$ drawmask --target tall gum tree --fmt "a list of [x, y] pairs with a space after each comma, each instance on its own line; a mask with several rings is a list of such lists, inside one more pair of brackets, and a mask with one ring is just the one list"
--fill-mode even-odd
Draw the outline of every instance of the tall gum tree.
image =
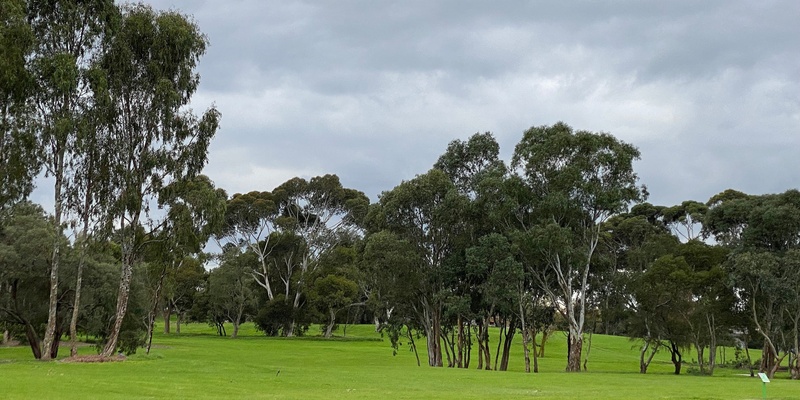
[[379, 204], [370, 211], [370, 220], [379, 220], [377, 226], [395, 234], [397, 238], [406, 242], [415, 250], [416, 255], [411, 274], [418, 278], [409, 289], [413, 295], [405, 299], [411, 303], [405, 306], [412, 311], [418, 325], [422, 327], [426, 335], [429, 366], [443, 366], [441, 341], [444, 300], [449, 291], [443, 279], [444, 260], [455, 250], [455, 239], [463, 225], [460, 211], [465, 209], [467, 198], [461, 194], [447, 175], [439, 169], [432, 169], [427, 173], [402, 183], [390, 191], [382, 194]]
[[198, 118], [187, 106], [199, 83], [199, 76], [195, 71], [197, 62], [206, 49], [207, 40], [193, 21], [180, 13], [172, 11], [155, 11], [147, 5], [125, 5], [118, 28], [106, 38], [99, 66], [106, 73], [107, 91], [98, 94], [109, 106], [105, 111], [106, 133], [117, 145], [109, 172], [116, 200], [111, 207], [121, 236], [121, 270], [114, 322], [102, 354], [108, 357], [115, 352], [121, 328], [127, 309], [133, 267], [139, 256], [143, 243], [137, 241], [136, 231], [155, 230], [163, 221], [163, 215], [151, 213], [151, 204], [157, 199], [162, 188], [171, 183], [196, 176], [206, 164], [208, 147], [219, 126], [220, 113], [213, 106]]
[[[295, 311], [302, 306], [302, 300], [313, 282], [309, 281], [318, 268], [321, 257], [335, 247], [342, 238], [360, 235], [361, 225], [369, 205], [369, 200], [365, 194], [356, 190], [343, 187], [337, 175], [329, 175], [312, 177], [309, 181], [301, 178], [293, 178], [272, 190], [281, 215], [276, 221], [282, 230], [293, 234], [301, 238], [302, 243], [296, 267], [296, 288], [292, 306]], [[286, 335], [293, 336], [294, 321]]]
[[269, 262], [269, 257], [274, 247], [273, 239], [278, 236], [272, 234], [277, 232], [276, 220], [279, 216], [278, 207], [272, 193], [254, 191], [244, 194], [236, 193], [228, 200], [222, 229], [215, 234], [215, 238], [220, 248], [224, 248], [228, 245], [232, 245], [238, 248], [252, 251], [257, 257], [258, 265], [251, 269], [250, 273], [257, 284], [265, 290], [269, 300], [273, 300], [275, 296], [272, 283], [274, 273]]
[[[36, 40], [30, 65], [36, 78], [34, 94], [35, 111], [34, 116], [37, 134], [37, 143], [42, 155], [46, 175], [52, 177], [54, 182], [54, 201], [53, 224], [56, 231], [62, 233], [64, 218], [69, 211], [68, 184], [82, 165], [74, 160], [84, 151], [78, 145], [84, 143], [77, 139], [90, 104], [90, 93], [87, 76], [93, 60], [98, 53], [100, 41], [109, 28], [108, 22], [117, 11], [112, 1], [103, 0], [89, 1], [50, 1], [30, 0], [28, 4], [28, 17]], [[50, 273], [50, 292], [48, 321], [42, 345], [48, 349], [55, 342], [60, 260], [59, 246], [53, 246]], [[56, 355], [46, 351], [41, 358], [46, 360]]]
[[643, 187], [637, 186], [638, 177], [633, 170], [633, 161], [639, 158], [639, 151], [633, 146], [620, 141], [608, 134], [574, 130], [560, 121], [556, 125], [532, 127], [524, 133], [522, 140], [517, 144], [512, 160], [512, 169], [517, 176], [518, 188], [527, 193], [528, 204], [520, 204], [517, 223], [531, 238], [536, 250], [536, 264], [544, 267], [537, 269], [535, 276], [554, 304], [558, 304], [569, 328], [569, 351], [567, 371], [580, 372], [589, 275], [595, 251], [599, 242], [602, 223], [615, 214], [625, 211], [630, 203], [642, 200], [646, 193]]

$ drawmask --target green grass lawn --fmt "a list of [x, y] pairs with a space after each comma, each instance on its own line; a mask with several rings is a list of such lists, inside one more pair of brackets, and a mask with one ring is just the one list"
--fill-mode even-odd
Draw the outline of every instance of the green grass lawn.
[[[359, 399], [508, 399], [525, 398], [548, 399], [758, 399], [763, 396], [760, 380], [740, 375], [748, 371], [718, 368], [713, 377], [689, 375], [674, 376], [667, 354], [660, 354], [647, 375], [638, 374], [638, 355], [633, 343], [625, 338], [595, 335], [589, 357], [588, 373], [565, 373], [565, 339], [557, 333], [547, 345], [547, 354], [540, 362], [542, 373], [524, 374], [521, 346], [517, 344], [511, 358], [510, 372], [476, 371], [477, 358], [469, 370], [418, 366], [406, 343], [395, 357], [388, 341], [379, 341], [371, 326], [348, 326], [346, 340], [325, 340], [316, 337], [298, 338], [266, 338], [255, 332], [252, 326], [245, 326], [238, 340], [215, 336], [213, 329], [203, 324], [184, 325], [182, 335], [156, 335], [150, 356], [140, 352], [123, 362], [90, 364], [34, 361], [27, 347], [0, 348], [0, 399], [178, 398]], [[767, 386], [769, 399], [800, 399], [800, 382], [789, 381], [784, 373]], [[419, 340], [420, 356], [425, 361], [424, 340]], [[81, 353], [94, 354], [93, 347], [84, 347]], [[62, 355], [68, 354], [68, 348], [62, 348]], [[732, 349], [726, 357], [733, 358]]]

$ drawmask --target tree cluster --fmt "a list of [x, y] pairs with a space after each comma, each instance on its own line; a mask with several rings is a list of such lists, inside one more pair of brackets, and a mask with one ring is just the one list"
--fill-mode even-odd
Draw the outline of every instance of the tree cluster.
[[[147, 257], [152, 243], [162, 246], [159, 263], [180, 263], [166, 258], [198, 253], [210, 233], [202, 226], [213, 221], [196, 207], [211, 205], [193, 197], [202, 185], [214, 187], [209, 180], [198, 176], [207, 159], [208, 146], [217, 129], [220, 115], [213, 107], [198, 117], [187, 107], [200, 79], [194, 69], [208, 42], [191, 19], [174, 11], [156, 11], [145, 5], [117, 5], [108, 0], [77, 1], [0, 0], [0, 160], [0, 208], [3, 226], [16, 226], [20, 215], [36, 219], [52, 243], [36, 240], [37, 254], [16, 253], [17, 257], [41, 257], [35, 270], [4, 257], [3, 301], [0, 317], [8, 330], [23, 326], [36, 358], [54, 358], [68, 317], [73, 347], [78, 333], [82, 313], [86, 312], [84, 279], [95, 271], [86, 270], [97, 256], [95, 247], [110, 248], [120, 272], [112, 316], [96, 333], [103, 337], [103, 355], [110, 356], [119, 348], [125, 325], [139, 326], [127, 312], [135, 291], [134, 272]], [[53, 210], [46, 217], [23, 202], [33, 187], [33, 179], [41, 173], [53, 183]], [[45, 282], [46, 301], [22, 302], [21, 286], [30, 279], [34, 288]], [[43, 324], [33, 317], [21, 316], [41, 304], [47, 304]], [[40, 279], [44, 267], [46, 279]]]

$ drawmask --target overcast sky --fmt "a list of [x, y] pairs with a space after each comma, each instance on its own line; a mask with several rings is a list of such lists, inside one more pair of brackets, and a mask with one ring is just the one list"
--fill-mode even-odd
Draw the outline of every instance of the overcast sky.
[[526, 128], [563, 121], [577, 129], [607, 132], [640, 148], [643, 157], [635, 167], [654, 204], [671, 205], [689, 199], [703, 201], [729, 187], [753, 194], [782, 192], [800, 185], [800, 3], [796, 0], [650, 1], [287, 1], [194, 1], [162, 0], [149, 2], [157, 9], [174, 9], [192, 15], [211, 43], [200, 63], [201, 84], [192, 104], [200, 112], [213, 102], [223, 114], [222, 126], [211, 148], [206, 174], [229, 193], [271, 189], [290, 178], [337, 173], [345, 186], [362, 190], [374, 201], [381, 192], [428, 170], [450, 141], [488, 130], [496, 136], [506, 161]]

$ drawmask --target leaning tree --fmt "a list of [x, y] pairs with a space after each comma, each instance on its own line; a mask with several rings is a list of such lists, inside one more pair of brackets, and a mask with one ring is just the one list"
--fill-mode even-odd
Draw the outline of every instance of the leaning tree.
[[108, 356], [114, 353], [127, 307], [133, 268], [145, 244], [139, 232], [156, 230], [163, 221], [163, 215], [151, 213], [151, 206], [166, 185], [196, 176], [207, 162], [208, 147], [219, 126], [220, 114], [213, 106], [199, 117], [187, 107], [200, 82], [195, 70], [198, 59], [205, 51], [208, 42], [195, 23], [187, 17], [175, 11], [156, 12], [147, 5], [125, 5], [119, 27], [106, 38], [99, 67], [103, 74], [96, 93], [98, 103], [106, 105], [104, 131], [117, 145], [109, 170], [115, 196], [111, 209], [120, 233], [121, 257], [121, 271], [114, 322], [102, 354]]

